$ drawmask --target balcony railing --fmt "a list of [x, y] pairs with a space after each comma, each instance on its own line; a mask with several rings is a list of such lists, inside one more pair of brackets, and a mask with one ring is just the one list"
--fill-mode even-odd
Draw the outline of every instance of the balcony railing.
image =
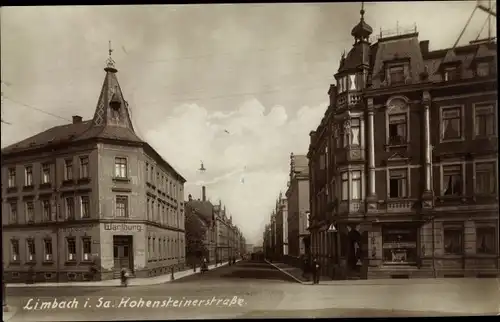
[[388, 200], [386, 203], [388, 213], [389, 212], [407, 212], [411, 211], [415, 202], [415, 200], [411, 200], [407, 199], [409, 200]]

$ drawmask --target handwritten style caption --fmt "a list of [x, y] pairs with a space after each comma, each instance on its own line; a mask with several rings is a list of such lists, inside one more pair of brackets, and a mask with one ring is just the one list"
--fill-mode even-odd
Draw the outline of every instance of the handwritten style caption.
[[169, 297], [162, 299], [149, 300], [141, 297], [137, 298], [129, 297], [123, 297], [116, 299], [106, 299], [105, 297], [93, 298], [88, 298], [81, 300], [75, 298], [71, 299], [60, 299], [54, 298], [50, 300], [37, 298], [30, 298], [27, 303], [23, 306], [23, 310], [30, 311], [58, 310], [63, 309], [87, 309], [95, 308], [99, 309], [150, 308], [189, 308], [206, 306], [223, 307], [242, 307], [246, 305], [245, 300], [237, 296], [229, 297], [215, 297], [205, 299], [187, 299], [184, 297], [180, 299]]

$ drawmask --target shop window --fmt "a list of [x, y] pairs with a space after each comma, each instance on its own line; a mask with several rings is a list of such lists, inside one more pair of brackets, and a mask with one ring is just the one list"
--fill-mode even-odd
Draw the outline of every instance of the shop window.
[[444, 253], [452, 255], [463, 255], [463, 227], [444, 227]]
[[496, 254], [496, 231], [495, 227], [478, 227], [476, 230], [476, 250], [477, 254], [489, 254], [493, 255]]
[[411, 227], [399, 227], [396, 226], [392, 227], [384, 227], [382, 231], [383, 251], [383, 259], [385, 264], [394, 264], [415, 265], [417, 262], [417, 228]]

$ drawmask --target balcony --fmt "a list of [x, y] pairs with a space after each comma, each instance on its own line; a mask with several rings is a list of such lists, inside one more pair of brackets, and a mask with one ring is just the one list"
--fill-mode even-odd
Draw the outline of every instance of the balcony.
[[348, 104], [349, 106], [353, 106], [357, 104], [361, 101], [361, 95], [359, 94], [349, 94], [348, 97]]
[[390, 199], [385, 202], [387, 212], [396, 213], [407, 212], [411, 212], [416, 201], [417, 200], [411, 199], [396, 199], [392, 200]]

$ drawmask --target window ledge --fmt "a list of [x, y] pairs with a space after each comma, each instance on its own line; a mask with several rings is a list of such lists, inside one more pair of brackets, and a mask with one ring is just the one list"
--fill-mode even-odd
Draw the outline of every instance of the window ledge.
[[30, 261], [26, 261], [25, 264], [28, 265], [36, 265], [36, 260], [32, 260]]
[[118, 177], [113, 177], [112, 181], [113, 180], [115, 182], [129, 183], [131, 181], [130, 178]]
[[50, 189], [51, 187], [51, 183], [49, 182], [45, 182], [47, 183], [42, 183], [39, 185], [39, 189]]
[[63, 180], [62, 185], [65, 186], [69, 186], [74, 184], [74, 180], [72, 179], [65, 179], [67, 180]]
[[21, 264], [20, 260], [12, 260], [8, 263], [11, 265], [13, 265], [17, 266]]
[[34, 189], [34, 185], [27, 185], [23, 186], [23, 191], [33, 191]]
[[441, 138], [440, 143], [445, 143], [462, 142], [466, 140], [463, 138], [455, 138], [447, 139]]
[[78, 184], [87, 184], [91, 182], [89, 181], [91, 181], [89, 177], [85, 177], [83, 178], [79, 178], [77, 181]]
[[65, 265], [69, 266], [73, 266], [77, 265], [77, 261], [75, 260], [66, 260], [65, 263]]
[[82, 260], [81, 259], [80, 264], [85, 265], [92, 265], [93, 263], [93, 261], [91, 260]]
[[42, 264], [43, 265], [53, 265], [54, 263], [54, 261], [52, 260], [45, 260], [47, 261], [43, 261]]
[[14, 193], [18, 191], [18, 188], [16, 187], [8, 187], [7, 189], [7, 193]]

